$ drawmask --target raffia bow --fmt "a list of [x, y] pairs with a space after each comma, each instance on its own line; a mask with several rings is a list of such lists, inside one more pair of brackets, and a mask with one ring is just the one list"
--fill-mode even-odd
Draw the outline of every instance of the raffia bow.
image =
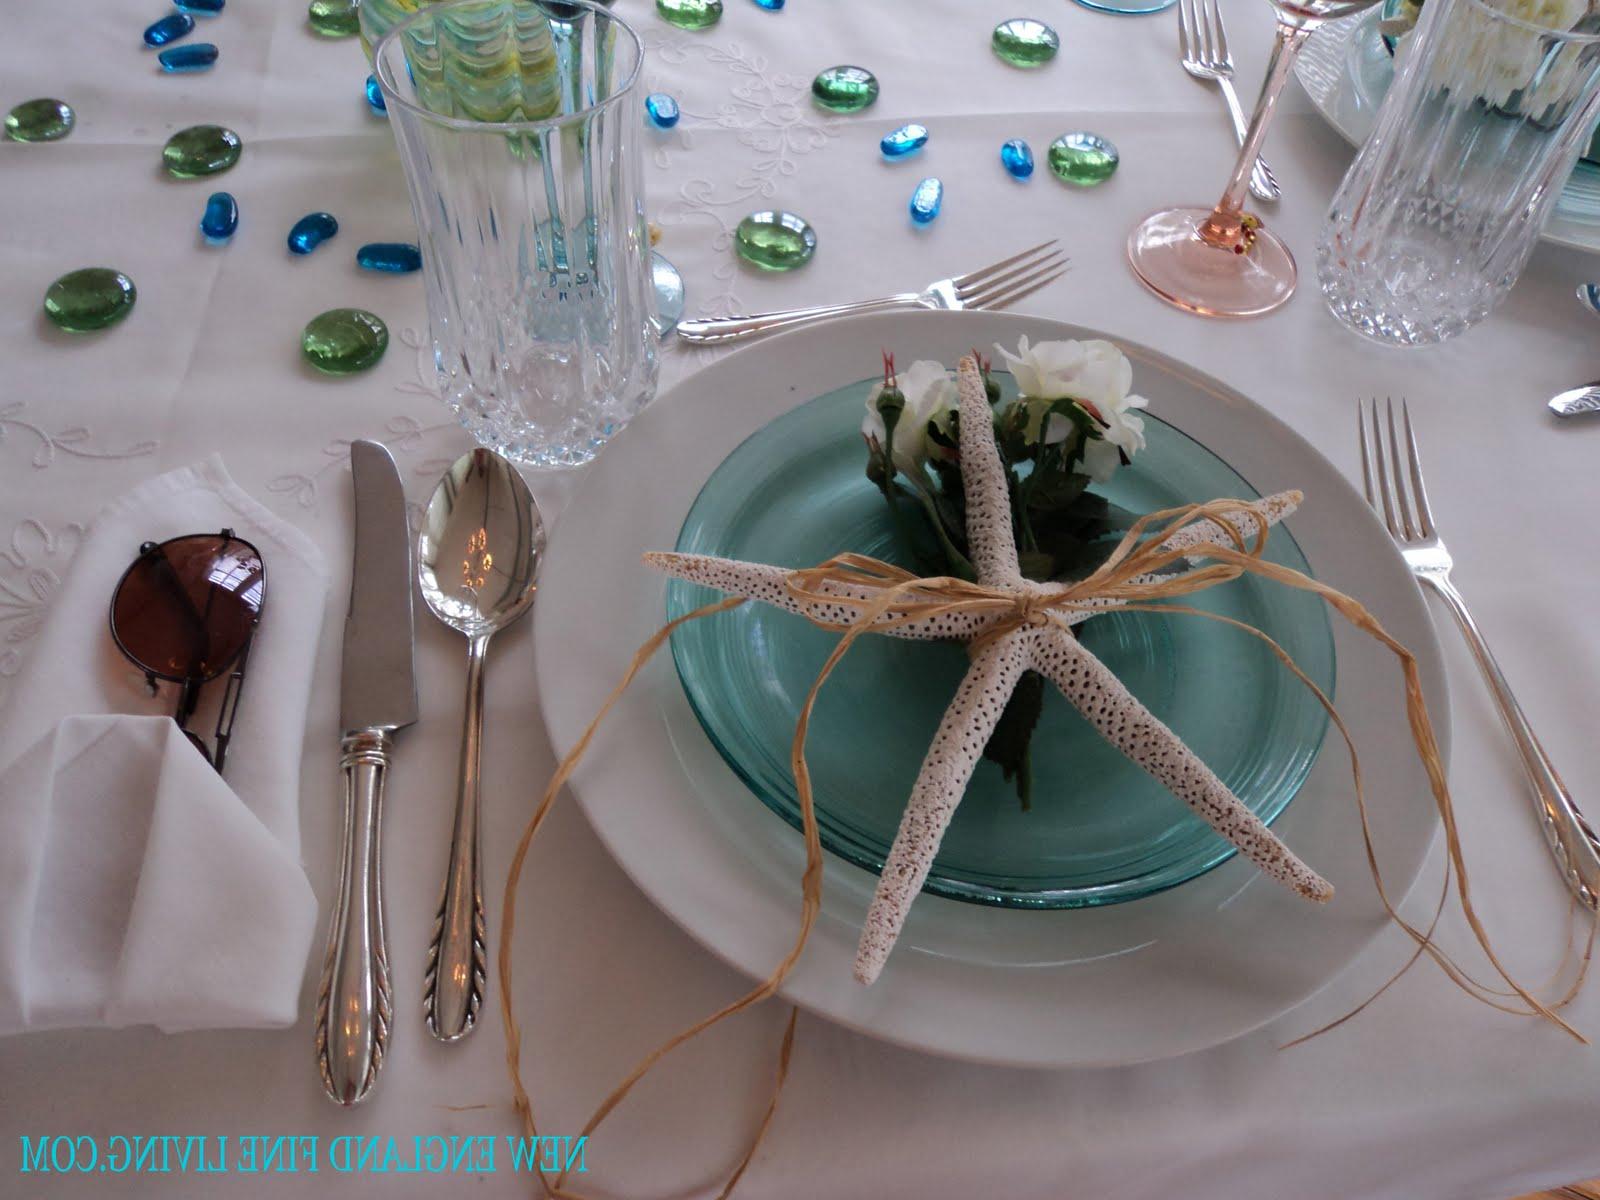
[[[981, 637], [990, 640], [1023, 626], [1045, 624], [1069, 628], [1071, 614], [1113, 603], [1123, 610], [1190, 614], [1222, 622], [1259, 639], [1317, 697], [1347, 745], [1368, 865], [1385, 912], [1415, 942], [1415, 951], [1401, 973], [1425, 953], [1467, 994], [1498, 1009], [1544, 1018], [1582, 1042], [1588, 1041], [1556, 1012], [1575, 994], [1579, 981], [1553, 1006], [1542, 1002], [1512, 976], [1500, 961], [1473, 906], [1456, 818], [1436, 737], [1427, 712], [1417, 661], [1358, 601], [1328, 585], [1263, 557], [1269, 535], [1265, 521], [1257, 521], [1254, 537], [1244, 538], [1236, 518], [1250, 509], [1245, 501], [1224, 499], [1154, 512], [1138, 520], [1098, 569], [1081, 581], [1061, 589], [1032, 585], [1015, 592], [951, 577], [924, 578], [872, 557], [845, 553], [787, 575], [786, 588], [797, 598], [849, 609], [855, 618], [843, 623], [808, 616], [814, 624], [842, 635], [821, 669], [798, 716], [791, 752], [805, 851], [799, 926], [791, 950], [763, 982], [723, 1008], [675, 1035], [647, 1055], [594, 1112], [580, 1133], [587, 1137], [661, 1058], [710, 1027], [776, 994], [799, 960], [821, 906], [822, 854], [805, 746], [815, 702], [824, 683], [858, 637], [869, 631], [954, 614], [984, 615], [995, 622]], [[1394, 654], [1402, 667], [1408, 724], [1444, 827], [1447, 852], [1446, 894], [1453, 878], [1460, 909], [1505, 989], [1481, 984], [1438, 946], [1430, 936], [1440, 913], [1423, 929], [1400, 915], [1385, 889], [1368, 820], [1359, 756], [1348, 729], [1331, 701], [1273, 638], [1241, 621], [1171, 602], [1250, 573], [1313, 594]], [[538, 1136], [532, 1105], [520, 1071], [521, 1031], [513, 1010], [512, 944], [518, 884], [532, 838], [587, 749], [600, 723], [649, 659], [680, 625], [741, 606], [746, 599], [735, 596], [701, 607], [670, 622], [640, 646], [619, 684], [559, 766], [519, 841], [507, 880], [499, 952], [501, 1012], [507, 1038], [507, 1060], [516, 1107], [528, 1136]], [[752, 1140], [718, 1197], [730, 1196], [772, 1122], [792, 1051], [797, 1011], [791, 1009], [783, 1034], [773, 1094]], [[1223, 527], [1230, 544], [1165, 546], [1176, 532], [1207, 519]], [[540, 1174], [547, 1196], [583, 1200], [566, 1186], [565, 1171], [551, 1181]], [[1181, 559], [1197, 564], [1181, 574], [1162, 573]], [[850, 593], [863, 585], [876, 592], [870, 599]]]

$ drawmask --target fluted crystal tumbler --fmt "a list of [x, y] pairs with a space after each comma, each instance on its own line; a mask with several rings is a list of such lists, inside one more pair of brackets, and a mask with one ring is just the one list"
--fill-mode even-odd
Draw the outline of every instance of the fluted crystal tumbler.
[[1399, 46], [1393, 82], [1368, 139], [1336, 193], [1316, 254], [1320, 290], [1337, 318], [1355, 331], [1388, 345], [1411, 346], [1438, 343], [1482, 321], [1512, 289], [1600, 112], [1600, 19], [1583, 0], [1554, 0], [1536, 5], [1505, 0], [1427, 0], [1419, 25]]
[[443, 397], [479, 442], [529, 466], [557, 467], [584, 464], [652, 398], [657, 378], [658, 348], [650, 249], [643, 205], [641, 135], [644, 122], [637, 87], [643, 50], [631, 27], [588, 0], [454, 0], [424, 7], [391, 29], [374, 47], [376, 72], [399, 148], [418, 230], [434, 356]]

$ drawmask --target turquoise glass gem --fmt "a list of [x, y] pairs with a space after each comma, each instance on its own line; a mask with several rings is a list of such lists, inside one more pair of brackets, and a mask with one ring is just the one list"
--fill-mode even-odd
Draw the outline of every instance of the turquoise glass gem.
[[1028, 18], [1015, 18], [999, 23], [992, 33], [991, 46], [997, 57], [1010, 65], [1025, 69], [1041, 66], [1053, 59], [1059, 50], [1060, 40], [1055, 30], [1042, 22]]
[[812, 97], [818, 105], [831, 111], [849, 113], [861, 111], [875, 102], [879, 93], [879, 82], [871, 72], [858, 66], [840, 65], [820, 72], [812, 82]]
[[913, 123], [902, 126], [884, 137], [880, 142], [880, 149], [884, 158], [892, 160], [906, 158], [920, 151], [927, 141], [929, 134], [925, 126]]
[[382, 319], [365, 310], [350, 308], [328, 310], [309, 321], [302, 334], [302, 351], [306, 359], [318, 370], [331, 375], [348, 375], [370, 368], [382, 358], [389, 341], [388, 329]]
[[179, 130], [164, 144], [163, 163], [170, 174], [181, 179], [201, 177], [226, 171], [237, 163], [242, 151], [242, 141], [234, 131], [215, 125], [198, 125]]
[[176, 7], [181, 10], [192, 14], [212, 16], [222, 12], [225, 5], [225, 0], [174, 0]]
[[1064, 182], [1081, 187], [1095, 186], [1110, 178], [1117, 168], [1120, 158], [1117, 148], [1109, 140], [1094, 133], [1079, 131], [1061, 135], [1051, 143], [1048, 154], [1049, 165], [1056, 177]]
[[735, 249], [740, 257], [759, 268], [772, 271], [788, 271], [802, 266], [811, 259], [817, 244], [816, 232], [804, 219], [795, 214], [782, 211], [768, 210], [751, 214], [740, 221], [735, 231]]
[[943, 188], [942, 182], [938, 178], [930, 177], [919, 182], [911, 197], [909, 207], [911, 217], [917, 224], [929, 224], [939, 215], [942, 206]]
[[646, 113], [651, 123], [659, 129], [672, 129], [678, 122], [680, 118], [679, 106], [672, 96], [662, 93], [654, 93], [647, 96], [645, 100]]
[[207, 70], [216, 62], [219, 55], [218, 47], [210, 43], [192, 43], [163, 49], [158, 56], [162, 69], [170, 73], [189, 73]]
[[147, 26], [143, 34], [144, 44], [153, 47], [162, 46], [179, 39], [193, 31], [195, 19], [186, 12], [176, 11]]
[[785, 0], [752, 0], [756, 5], [761, 8], [768, 11], [779, 11], [783, 9], [785, 4]]
[[44, 142], [58, 140], [67, 136], [75, 125], [75, 112], [64, 102], [50, 98], [39, 98], [19, 103], [7, 113], [4, 123], [7, 138], [22, 142]]
[[713, 26], [720, 20], [723, 13], [723, 0], [656, 0], [657, 14], [670, 25], [687, 30], [701, 30]]
[[1026, 141], [1019, 139], [1012, 139], [1003, 144], [1000, 151], [1000, 160], [1006, 171], [1013, 177], [1020, 180], [1029, 178], [1034, 170], [1034, 157], [1030, 147]]
[[338, 230], [338, 222], [331, 214], [324, 212], [313, 212], [302, 217], [293, 226], [287, 237], [288, 250], [300, 256], [309, 254], [325, 241], [335, 236]]
[[374, 75], [368, 75], [365, 87], [365, 95], [367, 103], [375, 114], [386, 115], [386, 103], [379, 85]]
[[313, 31], [323, 36], [333, 38], [353, 36], [359, 33], [359, 18], [356, 0], [310, 0], [308, 7], [308, 24]]
[[659, 336], [664, 336], [675, 328], [682, 316], [685, 308], [685, 289], [682, 277], [676, 266], [657, 252], [652, 252], [652, 282], [656, 297], [657, 332]]
[[419, 270], [423, 263], [418, 245], [407, 243], [370, 243], [359, 247], [356, 257], [357, 264], [364, 269], [392, 273], [407, 273]]
[[126, 317], [136, 301], [136, 290], [132, 280], [121, 272], [108, 268], [85, 268], [70, 272], [54, 281], [47, 290], [43, 309], [50, 320], [64, 330], [77, 333], [101, 329]]
[[209, 196], [200, 224], [203, 235], [211, 242], [225, 242], [233, 236], [238, 224], [238, 207], [235, 199], [229, 192], [219, 191]]

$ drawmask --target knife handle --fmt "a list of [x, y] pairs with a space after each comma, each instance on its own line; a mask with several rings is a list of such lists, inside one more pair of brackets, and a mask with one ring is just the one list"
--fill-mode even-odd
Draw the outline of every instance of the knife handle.
[[323, 968], [316, 1019], [316, 1052], [324, 1089], [330, 1098], [346, 1107], [359, 1103], [369, 1092], [383, 1061], [392, 1017], [391, 992], [382, 914], [381, 845], [381, 804], [392, 744], [388, 730], [373, 728], [346, 734], [342, 741], [342, 766], [345, 814], [340, 880]]

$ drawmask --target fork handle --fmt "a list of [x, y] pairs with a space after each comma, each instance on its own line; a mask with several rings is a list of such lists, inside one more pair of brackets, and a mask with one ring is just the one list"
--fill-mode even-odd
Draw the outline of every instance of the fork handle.
[[685, 342], [700, 344], [715, 344], [739, 340], [772, 331], [855, 314], [923, 306], [918, 293], [905, 293], [882, 298], [845, 304], [807, 307], [744, 316], [682, 320], [676, 327], [677, 336]]
[[1459, 592], [1446, 576], [1435, 575], [1419, 576], [1442, 597], [1461, 629], [1516, 748], [1535, 796], [1535, 812], [1568, 889], [1590, 910], [1600, 909], [1600, 839], [1585, 819], [1536, 736]]
[[[1263, 201], [1275, 201], [1280, 198], [1281, 190], [1273, 173], [1263, 157], [1258, 157], [1253, 167], [1250, 185], [1251, 193]], [[1237, 139], [1242, 147], [1248, 132], [1248, 122], [1231, 79], [1220, 75], [1218, 82], [1235, 129]]]

